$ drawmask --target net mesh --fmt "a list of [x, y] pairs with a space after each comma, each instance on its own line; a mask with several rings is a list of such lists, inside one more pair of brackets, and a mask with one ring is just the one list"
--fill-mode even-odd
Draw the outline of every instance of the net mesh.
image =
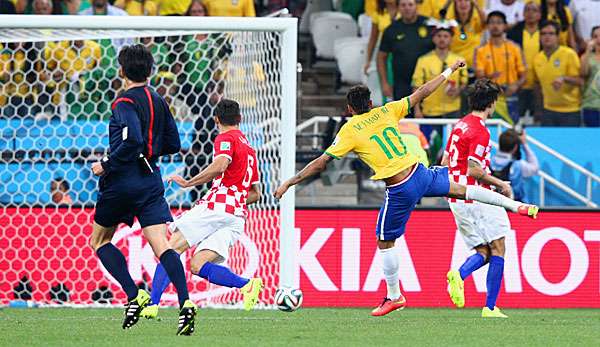
[[[124, 86], [118, 75], [117, 53], [124, 44], [141, 43], [150, 48], [155, 60], [155, 70], [149, 84], [166, 99], [176, 120], [182, 142], [182, 152], [162, 159], [159, 164], [163, 179], [174, 172], [187, 177], [195, 175], [210, 162], [213, 150], [212, 141], [218, 133], [211, 114], [220, 97], [225, 96], [240, 102], [243, 118], [241, 129], [257, 151], [263, 196], [259, 202], [251, 207], [245, 234], [231, 250], [228, 266], [235, 272], [247, 276], [261, 276], [267, 284], [260, 301], [271, 305], [278, 277], [278, 205], [271, 195], [279, 179], [279, 150], [281, 111], [281, 34], [273, 32], [103, 31], [69, 30], [0, 30], [0, 305], [18, 299], [49, 303], [91, 304], [124, 302], [125, 297], [115, 280], [106, 272], [88, 245], [98, 180], [91, 174], [90, 165], [106, 154], [108, 146], [108, 122], [111, 112], [111, 104]], [[132, 277], [141, 286], [149, 286], [157, 261], [136, 224], [131, 228], [121, 225], [112, 240], [126, 255]], [[209, 284], [188, 272], [191, 298], [207, 305], [227, 305], [240, 303], [239, 291]], [[186, 190], [165, 184], [166, 197], [175, 215], [189, 208], [207, 190], [207, 186]], [[163, 297], [168, 304], [176, 302], [176, 295], [171, 285]], [[181, 255], [188, 269], [191, 253]]]

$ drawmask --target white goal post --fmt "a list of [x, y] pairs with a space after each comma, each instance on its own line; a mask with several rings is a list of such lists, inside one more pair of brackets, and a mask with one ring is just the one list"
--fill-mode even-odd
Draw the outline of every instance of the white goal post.
[[[275, 129], [272, 135], [255, 134], [262, 146], [268, 151], [269, 169], [261, 175], [266, 182], [268, 195], [255, 208], [255, 228], [272, 223], [277, 233], [263, 235], [273, 243], [279, 241], [278, 249], [268, 249], [278, 255], [277, 264], [268, 270], [273, 272], [273, 282], [260, 300], [270, 305], [275, 287], [295, 287], [296, 239], [294, 235], [295, 205], [295, 192], [293, 188], [278, 202], [271, 196], [277, 185], [295, 174], [297, 78], [297, 18], [189, 17], [97, 16], [42, 16], [2, 15], [0, 19], [0, 45], [27, 42], [46, 44], [53, 42], [75, 42], [72, 40], [93, 40], [125, 38], [135, 42], [147, 37], [178, 35], [182, 38], [186, 35], [198, 33], [227, 33], [231, 36], [249, 34], [237, 38], [242, 42], [256, 33], [272, 33], [278, 37], [271, 40], [269, 36], [255, 47], [239, 45], [239, 55], [254, 54], [253, 49], [267, 49], [268, 53], [256, 54], [257, 64], [262, 64], [259, 73], [270, 67], [279, 70], [271, 75], [266, 70], [266, 83], [271, 84], [265, 90], [274, 90], [275, 95], [258, 95], [261, 91], [246, 82], [245, 87], [257, 94], [255, 103], [263, 103], [267, 109], [251, 109], [253, 119], [262, 126], [266, 124]], [[0, 247], [7, 247], [9, 251], [0, 252], [0, 269], [5, 275], [0, 276], [0, 305], [9, 302], [20, 278], [25, 275], [32, 282], [34, 293], [41, 282], [47, 281], [49, 286], [63, 282], [59, 276], [71, 277], [68, 271], [53, 278], [35, 273], [38, 258], [44, 258], [53, 242], [50, 235], [46, 246], [37, 243], [33, 238], [41, 232], [34, 230], [29, 234], [21, 230], [34, 223], [41, 223], [36, 227], [43, 228], [46, 218], [70, 219], [91, 221], [89, 213], [82, 217], [78, 209], [90, 209], [91, 194], [84, 206], [49, 206], [36, 197], [32, 200], [12, 198], [10, 194], [21, 195], [21, 185], [32, 185], [32, 191], [49, 189], [51, 178], [41, 173], [30, 180], [16, 182], [16, 189], [0, 188], [0, 222], [10, 227], [0, 233], [0, 238], [8, 239]], [[0, 149], [6, 154], [0, 159], [0, 174], [12, 181], [20, 180], [17, 172], [37, 165], [35, 161], [30, 164], [20, 164], [18, 144], [22, 135], [31, 136], [28, 127], [38, 127], [37, 123], [31, 123], [27, 120], [15, 121], [19, 116], [15, 113], [14, 118], [2, 120], [8, 129], [0, 140], [9, 143]], [[207, 299], [209, 304], [229, 304], [238, 302], [240, 297], [219, 292], [222, 300]], [[19, 263], [19, 269], [12, 258], [21, 252], [35, 262], [33, 266]], [[67, 240], [63, 239], [55, 242], [81, 247], [79, 239]], [[79, 288], [77, 283], [69, 282], [71, 293], [95, 288]], [[225, 85], [223, 95], [235, 98], [235, 90]], [[59, 159], [47, 159], [46, 169], [61, 164]], [[54, 125], [52, 136], [63, 136], [59, 125]], [[64, 228], [57, 227], [56, 233], [69, 233], [71, 224]], [[48, 301], [47, 292], [37, 293], [42, 301]], [[90, 299], [72, 300], [76, 304], [88, 304]], [[128, 237], [125, 231], [118, 231], [115, 237]], [[25, 113], [34, 108], [35, 104], [27, 104]], [[224, 71], [224, 79], [231, 78], [231, 72]], [[245, 265], [250, 262], [244, 254], [241, 261]], [[27, 249], [26, 242], [31, 242], [35, 250]], [[98, 274], [86, 273], [75, 280]], [[66, 253], [59, 257], [69, 257], [68, 248], [64, 248]], [[37, 48], [43, 59], [44, 48]], [[227, 59], [234, 61], [235, 51]], [[102, 86], [93, 91], [103, 93]], [[20, 242], [20, 237], [32, 241]], [[12, 99], [5, 95], [8, 105]], [[230, 44], [229, 48], [235, 50], [235, 44]], [[50, 129], [41, 128], [41, 134]], [[89, 163], [80, 157], [74, 159]], [[84, 226], [77, 226], [77, 230], [83, 230]], [[7, 147], [12, 143], [16, 144], [14, 148]], [[243, 63], [252, 66], [255, 62]], [[66, 128], [66, 133], [74, 132]], [[53, 150], [51, 142], [48, 149]]]

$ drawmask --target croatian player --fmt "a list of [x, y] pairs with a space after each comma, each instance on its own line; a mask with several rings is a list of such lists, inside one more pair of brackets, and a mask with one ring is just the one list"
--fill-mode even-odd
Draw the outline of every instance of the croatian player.
[[[196, 246], [191, 262], [191, 272], [214, 284], [232, 288], [240, 288], [244, 299], [244, 309], [251, 310], [256, 304], [260, 293], [263, 288], [263, 281], [259, 278], [248, 279], [236, 275], [228, 268], [221, 265], [227, 258], [229, 251], [244, 231], [248, 205], [258, 201], [260, 197], [259, 180], [256, 153], [245, 136], [239, 129], [241, 118], [239, 104], [233, 100], [223, 99], [217, 104], [215, 111], [215, 122], [219, 130], [219, 135], [215, 138], [213, 162], [197, 175], [188, 180], [177, 175], [167, 178], [183, 187], [192, 187], [213, 181], [211, 188], [203, 198], [190, 210], [170, 224], [170, 228], [173, 233], [169, 242], [171, 247], [181, 254], [190, 248]], [[145, 308], [141, 315], [147, 318], [157, 318], [158, 306], [162, 294], [170, 282], [164, 267], [158, 264], [153, 279], [151, 297], [151, 305]]]
[[122, 328], [128, 329], [138, 322], [140, 313], [150, 300], [148, 293], [137, 288], [129, 273], [125, 256], [110, 242], [119, 223], [133, 224], [134, 217], [138, 218], [144, 236], [177, 288], [180, 308], [177, 335], [188, 335], [193, 332], [196, 307], [189, 299], [184, 269], [177, 253], [168, 246], [166, 222], [172, 221], [170, 209], [164, 198], [164, 189], [160, 172], [156, 164], [160, 156], [175, 153], [180, 150], [179, 134], [172, 115], [165, 100], [146, 85], [151, 74], [154, 61], [150, 51], [140, 44], [123, 47], [119, 53], [120, 75], [124, 78], [125, 90], [113, 104], [109, 127], [110, 154], [91, 166], [95, 175], [100, 176], [98, 197], [90, 243], [105, 268], [120, 284], [128, 298]]
[[[505, 237], [511, 227], [506, 211], [501, 207], [484, 204], [474, 201], [458, 201], [450, 198], [450, 208], [454, 216], [457, 227], [467, 245], [477, 252], [468, 258], [458, 271], [452, 270], [448, 272], [449, 293], [452, 301], [460, 309], [465, 303], [463, 282], [470, 274], [488, 263], [486, 305], [482, 311], [482, 317], [491, 317], [508, 318], [495, 305], [500, 289], [504, 267]], [[472, 112], [461, 119], [451, 132], [442, 163], [448, 166], [451, 179], [454, 183], [465, 184], [469, 187], [479, 186], [488, 190], [493, 186], [495, 190], [507, 196], [512, 196], [511, 186], [490, 174], [490, 134], [485, 125], [485, 120], [493, 114], [501, 89], [496, 83], [487, 79], [480, 79], [470, 86], [468, 99]]]
[[509, 208], [513, 211], [532, 216], [537, 213], [537, 208], [516, 202], [504, 196], [481, 187], [473, 186], [466, 187], [449, 181], [448, 168], [436, 167], [428, 169], [418, 163], [418, 159], [407, 150], [397, 129], [399, 120], [408, 114], [411, 106], [419, 103], [436, 89], [455, 71], [466, 64], [462, 61], [458, 61], [440, 75], [417, 89], [413, 94], [398, 101], [388, 103], [381, 107], [373, 109], [369, 89], [361, 85], [352, 87], [347, 95], [348, 110], [353, 116], [339, 131], [333, 143], [321, 156], [310, 163], [296, 175], [282, 184], [275, 193], [275, 198], [279, 198], [292, 186], [326, 169], [326, 164], [334, 158], [339, 158], [352, 151], [376, 173], [371, 179], [384, 181], [387, 186], [384, 202], [379, 213], [376, 231], [377, 243], [383, 259], [383, 271], [387, 286], [387, 295], [379, 306], [372, 311], [372, 316], [383, 316], [390, 312], [404, 307], [407, 303], [400, 291], [398, 274], [399, 266], [399, 255], [395, 247], [395, 240], [404, 234], [406, 223], [417, 202], [424, 196], [445, 196], [461, 199], [471, 199]]

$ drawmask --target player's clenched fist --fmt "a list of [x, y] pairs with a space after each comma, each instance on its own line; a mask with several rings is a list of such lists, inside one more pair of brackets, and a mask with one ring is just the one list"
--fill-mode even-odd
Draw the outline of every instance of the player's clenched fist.
[[457, 70], [466, 66], [466, 63], [464, 59], [461, 59], [457, 61], [451, 66], [451, 68], [453, 72]]

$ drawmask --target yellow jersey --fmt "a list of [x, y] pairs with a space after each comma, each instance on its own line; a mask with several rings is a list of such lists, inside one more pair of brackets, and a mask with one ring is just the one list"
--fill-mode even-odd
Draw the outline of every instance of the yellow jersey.
[[505, 40], [501, 46], [495, 46], [489, 41], [476, 49], [475, 54], [474, 69], [479, 72], [483, 73], [487, 76], [491, 76], [495, 73], [499, 73], [498, 77], [493, 81], [501, 85], [506, 85], [514, 83], [518, 81], [520, 75], [526, 72], [526, 67], [520, 47], [510, 40]]
[[579, 76], [580, 68], [580, 61], [576, 52], [570, 48], [565, 46], [561, 46], [548, 57], [543, 50], [535, 56], [533, 66], [536, 79], [539, 83], [542, 89], [544, 108], [551, 111], [567, 113], [568, 112], [579, 112], [581, 101], [581, 94], [580, 87], [564, 82], [560, 89], [556, 90], [552, 84], [556, 78], [566, 76], [574, 77]]
[[97, 65], [101, 58], [101, 48], [99, 44], [90, 40], [85, 40], [81, 47], [77, 48], [70, 41], [52, 42], [48, 43], [44, 51], [44, 56], [47, 66], [50, 70], [59, 69], [63, 71], [70, 77], [75, 73], [81, 73], [89, 71]]
[[[372, 25], [378, 29], [379, 37], [380, 38], [382, 37], [383, 33], [392, 23], [392, 19], [390, 13], [385, 8], [383, 13], [375, 12], [371, 17]], [[399, 11], [396, 15], [394, 20], [399, 20], [401, 17]]]
[[191, 0], [157, 0], [159, 7], [159, 13], [161, 16], [172, 15], [184, 15], [188, 9], [191, 3]]
[[[468, 66], [473, 66], [474, 56], [474, 52], [481, 43], [482, 38], [482, 34], [485, 28], [484, 19], [481, 19], [477, 11], [473, 10], [472, 16], [469, 22], [464, 25], [460, 25], [453, 28], [454, 34], [450, 46], [450, 50], [460, 56], [464, 57]], [[447, 19], [454, 19], [458, 21], [455, 17], [454, 12], [449, 10], [447, 15]]]
[[418, 162], [418, 158], [409, 152], [407, 146], [402, 140], [398, 127], [398, 122], [410, 112], [410, 99], [406, 97], [400, 100], [388, 103], [381, 107], [375, 108], [366, 113], [355, 115], [340, 129], [333, 143], [325, 152], [329, 156], [338, 159], [352, 151], [376, 173], [370, 179], [377, 180], [391, 177]]
[[[447, 81], [446, 81], [428, 97], [422, 101], [421, 105], [423, 114], [429, 116], [440, 116], [447, 113], [460, 111], [460, 96], [451, 97], [447, 95], [446, 90], [449, 84], [453, 84], [458, 87], [465, 86], [468, 84], [468, 75], [467, 68], [465, 67], [454, 72]], [[439, 75], [444, 70], [462, 58], [459, 55], [449, 52], [445, 60], [441, 60], [434, 50], [418, 58], [412, 80], [412, 86], [417, 88]]]
[[[419, 14], [423, 16], [441, 19], [440, 14], [440, 10], [442, 10], [446, 2], [445, 0], [421, 0], [417, 2], [417, 9]], [[454, 15], [454, 0], [448, 5], [447, 11], [446, 18], [450, 20], [449, 14]], [[481, 9], [484, 9], [486, 5], [486, 0], [477, 0], [478, 3]], [[472, 11], [477, 12], [474, 7]]]
[[113, 5], [120, 8], [124, 9], [130, 16], [158, 16], [158, 8], [157, 4], [153, 1], [148, 0], [143, 2], [140, 0], [116, 0]]
[[207, 9], [209, 16], [225, 16], [248, 17], [255, 17], [256, 15], [254, 4], [253, 0], [204, 0], [203, 2]]
[[533, 62], [535, 57], [540, 50], [540, 43], [539, 30], [536, 30], [533, 34], [529, 33], [526, 29], [523, 29], [523, 39], [522, 37], [523, 54], [527, 67], [527, 75], [525, 84], [523, 86], [524, 89], [532, 89], [534, 85], [535, 79], [533, 66]]
[[[568, 46], [568, 27], [573, 26], [573, 18], [569, 8], [566, 6], [564, 7], [568, 25], [567, 29], [560, 31], [559, 36], [559, 44], [561, 45]], [[552, 9], [548, 10], [547, 20], [553, 21], [561, 25], [560, 19], [557, 13]]]

